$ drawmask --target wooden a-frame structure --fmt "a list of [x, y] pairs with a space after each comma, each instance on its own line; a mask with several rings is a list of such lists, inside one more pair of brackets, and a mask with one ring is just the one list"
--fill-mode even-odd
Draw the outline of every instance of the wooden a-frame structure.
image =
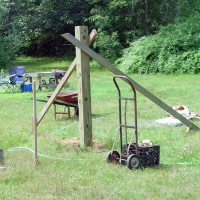
[[[123, 72], [116, 68], [104, 58], [88, 47], [88, 30], [86, 26], [78, 26], [75, 28], [76, 32], [76, 38], [68, 33], [62, 35], [66, 40], [76, 46], [76, 57], [70, 66], [66, 73], [48, 101], [42, 110], [39, 116], [37, 121], [37, 125], [39, 124], [60, 91], [72, 73], [77, 64], [78, 78], [80, 79], [79, 84], [79, 109], [81, 109], [81, 112], [84, 112], [82, 116], [79, 120], [79, 131], [84, 133], [80, 133], [81, 137], [81, 145], [91, 145], [92, 134], [91, 111], [90, 92], [89, 73], [88, 69], [89, 61], [89, 57], [90, 57], [97, 61], [108, 69], [116, 75], [120, 75], [127, 76], [131, 81], [136, 90], [138, 91], [167, 112], [169, 113], [191, 129], [191, 130], [198, 131], [200, 130], [200, 128], [184, 117], [169, 106], [153, 94], [139, 84], [135, 81], [123, 73]], [[96, 30], [93, 30], [90, 35], [89, 44], [91, 44], [96, 34]]]

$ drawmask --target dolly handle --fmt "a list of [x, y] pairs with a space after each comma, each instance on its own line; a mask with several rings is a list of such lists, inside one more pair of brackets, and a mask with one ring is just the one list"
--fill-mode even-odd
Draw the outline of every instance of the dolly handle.
[[[123, 80], [130, 85], [134, 94], [134, 104], [135, 110], [134, 108], [135, 114], [135, 129], [136, 145], [136, 153], [137, 157], [139, 155], [138, 148], [138, 135], [137, 118], [137, 105], [136, 100], [137, 102], [136, 97], [136, 91], [133, 85], [129, 79], [128, 77], [121, 75], [115, 75], [113, 78], [114, 83], [118, 91], [119, 98], [120, 100], [121, 98], [121, 92], [118, 84], [116, 80], [117, 79], [121, 79]], [[119, 121], [121, 125], [122, 120], [121, 117], [121, 102], [119, 99]], [[120, 139], [122, 142], [122, 134], [120, 134]], [[122, 133], [121, 126], [120, 128], [120, 133]], [[121, 145], [121, 150], [122, 148], [122, 143]]]
[[118, 78], [122, 79], [123, 80], [128, 83], [131, 87], [134, 93], [134, 96], [136, 96], [136, 91], [133, 85], [129, 79], [128, 77], [121, 75], [115, 75], [113, 78], [114, 83], [118, 91], [120, 97], [121, 93], [121, 92], [118, 84], [116, 80]]

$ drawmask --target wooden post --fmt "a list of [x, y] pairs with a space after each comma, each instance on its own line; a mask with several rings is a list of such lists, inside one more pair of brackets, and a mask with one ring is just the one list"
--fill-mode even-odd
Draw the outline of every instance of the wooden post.
[[[42, 110], [39, 116], [38, 117], [37, 125], [39, 125], [39, 124], [42, 120], [45, 115], [56, 98], [57, 95], [60, 91], [71, 75], [76, 66], [76, 57], [73, 62], [71, 64], [63, 78], [61, 80], [57, 87], [49, 99], [47, 103]], [[91, 45], [94, 40], [96, 35], [97, 35], [97, 33], [95, 29], [94, 28], [90, 34], [89, 45]]]
[[[91, 109], [91, 102], [90, 83], [90, 79], [89, 60], [89, 56], [84, 52], [80, 49], [76, 47], [76, 58], [77, 66], [78, 86], [78, 95], [79, 115], [79, 125], [80, 141], [80, 145], [83, 146], [87, 146], [91, 145], [92, 139], [92, 130]], [[75, 35], [78, 40], [82, 43], [88, 46], [89, 43], [88, 30], [87, 26], [76, 26], [75, 29]]]
[[32, 119], [33, 124], [32, 124], [34, 136], [34, 163], [37, 164], [38, 164], [37, 145], [37, 124], [36, 109], [36, 84], [34, 79], [33, 84], [33, 115], [32, 117], [33, 121]]
[[3, 166], [4, 164], [4, 152], [2, 148], [0, 148], [0, 166]]

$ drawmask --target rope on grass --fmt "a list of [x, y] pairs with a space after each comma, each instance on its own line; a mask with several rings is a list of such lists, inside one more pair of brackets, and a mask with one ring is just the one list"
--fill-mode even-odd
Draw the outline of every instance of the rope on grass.
[[[29, 152], [33, 153], [35, 152], [31, 149], [27, 147], [12, 147], [14, 148], [9, 148], [8, 151], [11, 152], [23, 150], [31, 151]], [[57, 158], [53, 157], [38, 153], [39, 156], [51, 159], [60, 160], [86, 160], [84, 159], [71, 159], [61, 158]]]
[[[185, 165], [200, 166], [200, 163], [199, 162], [193, 163], [195, 162], [160, 162], [160, 164], [169, 165]], [[60, 160], [74, 160], [78, 161], [76, 160], [82, 161], [87, 160], [89, 159], [84, 158], [80, 159], [82, 158], [78, 159], [73, 159], [67, 158], [69, 159], [63, 158], [57, 158], [53, 157], [38, 153], [39, 156], [51, 159]], [[24, 150], [31, 151], [29, 152], [33, 153], [35, 152], [31, 149], [27, 147], [16, 147], [12, 148], [9, 148], [8, 151], [12, 152], [17, 151]], [[97, 160], [102, 160], [100, 159], [94, 159]]]
[[200, 166], [200, 163], [198, 162], [195, 163], [191, 162], [177, 162], [179, 163], [173, 162], [160, 162], [160, 164], [169, 165], [191, 165], [195, 166], [193, 165]]
[[[14, 148], [10, 148], [6, 150], [11, 152], [23, 150], [30, 151], [31, 153], [35, 153], [34, 150], [31, 149], [27, 147], [12, 147]], [[63, 158], [57, 158], [53, 157], [38, 153], [37, 155], [43, 157], [51, 159], [60, 160], [77, 160], [82, 161], [87, 159], [73, 159], [67, 158], [69, 159]], [[51, 133], [55, 133], [60, 131], [66, 128], [68, 128], [74, 125], [78, 124], [78, 122], [74, 122], [73, 124], [66, 126], [65, 126], [61, 128], [56, 131], [50, 132]], [[93, 120], [104, 118], [105, 117], [100, 117], [92, 119]]]

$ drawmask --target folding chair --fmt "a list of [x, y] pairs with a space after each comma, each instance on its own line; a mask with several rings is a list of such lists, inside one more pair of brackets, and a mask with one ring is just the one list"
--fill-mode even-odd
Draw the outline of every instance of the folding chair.
[[14, 68], [10, 68], [9, 71], [10, 78], [8, 79], [10, 79], [10, 83], [12, 86], [12, 90], [13, 92], [18, 91], [16, 92], [21, 91], [23, 91], [23, 88], [26, 80], [25, 79], [25, 66], [17, 66]]
[[7, 92], [9, 90], [10, 91], [9, 79], [5, 76], [1, 75], [0, 80], [0, 91], [3, 92]]
[[10, 82], [10, 84], [15, 85], [16, 73], [15, 68], [9, 68], [9, 77], [8, 75]]
[[15, 78], [15, 69], [11, 68], [9, 70], [9, 76], [4, 75], [6, 74], [1, 74], [0, 79], [0, 87], [1, 91], [3, 90], [5, 92], [13, 92], [13, 85], [15, 81], [14, 82]]
[[9, 71], [9, 76], [4, 76], [4, 77], [0, 82], [0, 86], [5, 86], [4, 90], [7, 91], [9, 90], [9, 92], [22, 91], [23, 88], [26, 80], [25, 80], [24, 76], [25, 78], [25, 67], [23, 66], [17, 66], [14, 68], [10, 68]]

